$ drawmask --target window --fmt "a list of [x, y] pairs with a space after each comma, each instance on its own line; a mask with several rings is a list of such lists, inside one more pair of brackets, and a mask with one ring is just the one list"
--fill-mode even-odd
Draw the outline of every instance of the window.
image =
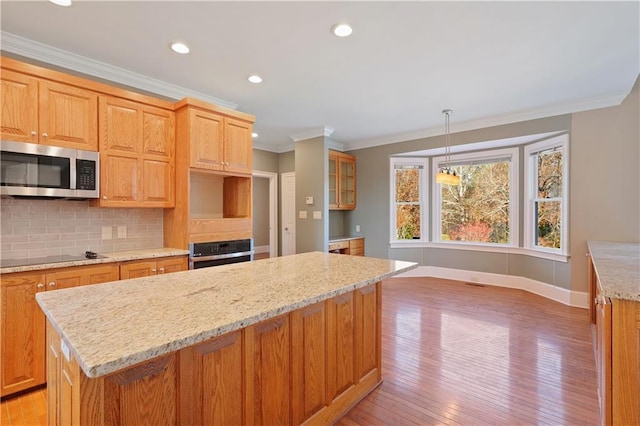
[[562, 135], [557, 137], [526, 146], [525, 151], [525, 248], [567, 255], [568, 215], [567, 201], [568, 197], [568, 135]]
[[392, 196], [391, 211], [391, 242], [421, 242], [428, 241], [428, 233], [426, 185], [427, 160], [422, 158], [391, 158], [391, 192]]
[[[442, 185], [434, 183], [434, 241], [458, 243], [517, 246], [518, 240], [517, 212], [518, 208], [518, 148], [510, 148], [483, 152], [452, 155], [450, 159], [450, 166], [461, 178], [460, 185]], [[434, 171], [445, 165], [445, 157], [434, 158]]]

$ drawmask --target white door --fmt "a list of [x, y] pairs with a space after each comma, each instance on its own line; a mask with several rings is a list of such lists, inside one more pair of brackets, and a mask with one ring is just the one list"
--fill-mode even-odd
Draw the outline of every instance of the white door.
[[296, 254], [296, 240], [295, 227], [296, 221], [295, 208], [295, 172], [291, 172], [289, 173], [283, 173], [281, 178], [282, 188], [282, 256]]

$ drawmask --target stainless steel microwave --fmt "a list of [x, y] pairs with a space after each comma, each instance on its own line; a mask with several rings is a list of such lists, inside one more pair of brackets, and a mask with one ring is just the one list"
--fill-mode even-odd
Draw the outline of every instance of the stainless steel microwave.
[[5, 196], [68, 198], [99, 198], [99, 153], [95, 152], [29, 143], [6, 141], [0, 141], [0, 195]]

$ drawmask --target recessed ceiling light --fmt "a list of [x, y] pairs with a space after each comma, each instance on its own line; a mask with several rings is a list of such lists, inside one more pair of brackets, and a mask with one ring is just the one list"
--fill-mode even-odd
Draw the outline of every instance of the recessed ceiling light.
[[171, 49], [176, 53], [185, 54], [189, 53], [190, 50], [188, 46], [183, 43], [177, 42], [176, 42], [171, 45]]
[[71, 5], [73, 1], [69, 0], [49, 0], [50, 2], [60, 6], [64, 6], [66, 7]]
[[249, 80], [252, 84], [253, 83], [257, 84], [262, 82], [262, 78], [260, 76], [256, 75], [252, 75], [248, 77], [248, 82]]
[[335, 35], [339, 37], [346, 37], [352, 34], [353, 30], [352, 29], [348, 24], [342, 23], [340, 24], [336, 24], [331, 28], [331, 32]]
[[259, 136], [259, 134], [255, 132], [252, 133], [252, 138], [258, 138]]

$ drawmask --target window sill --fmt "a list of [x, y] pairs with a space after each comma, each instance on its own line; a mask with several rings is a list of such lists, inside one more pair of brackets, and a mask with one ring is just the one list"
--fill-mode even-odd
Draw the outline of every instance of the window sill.
[[492, 246], [480, 244], [458, 243], [430, 242], [417, 242], [410, 241], [406, 242], [390, 242], [389, 247], [393, 249], [404, 248], [431, 248], [448, 249], [499, 253], [515, 254], [541, 258], [559, 262], [567, 263], [570, 257], [569, 255], [552, 253], [520, 247], [503, 246]]

